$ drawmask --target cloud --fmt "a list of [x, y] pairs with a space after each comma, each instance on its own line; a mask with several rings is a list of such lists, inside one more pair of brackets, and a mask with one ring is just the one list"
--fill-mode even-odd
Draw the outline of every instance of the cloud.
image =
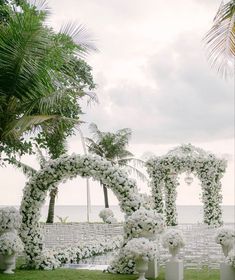
[[91, 109], [85, 118], [89, 121], [96, 122], [102, 129], [107, 130], [118, 129], [124, 127], [130, 127], [133, 131], [133, 141], [137, 143], [169, 143], [195, 141], [205, 141], [233, 137], [234, 135], [234, 111], [233, 88], [232, 82], [223, 80], [210, 69], [206, 60], [202, 47], [201, 34], [193, 34], [190, 32], [179, 35], [175, 41], [154, 53], [146, 57], [146, 61], [141, 67], [142, 79], [134, 83], [127, 79], [123, 80], [119, 79], [112, 86], [106, 87], [104, 81], [98, 90], [98, 94], [100, 98], [100, 106]]

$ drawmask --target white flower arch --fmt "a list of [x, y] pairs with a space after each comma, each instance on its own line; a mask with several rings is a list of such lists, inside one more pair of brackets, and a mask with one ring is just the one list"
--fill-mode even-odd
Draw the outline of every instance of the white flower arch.
[[71, 156], [64, 156], [56, 160], [50, 162], [41, 170], [35, 174], [25, 186], [20, 210], [22, 217], [22, 225], [20, 231], [20, 235], [25, 245], [25, 250], [27, 258], [27, 265], [33, 268], [37, 267], [36, 260], [40, 259], [40, 256], [43, 255], [43, 247], [42, 236], [40, 232], [40, 226], [39, 222], [40, 216], [40, 210], [45, 201], [48, 191], [62, 181], [71, 178], [78, 176], [87, 177], [91, 177], [101, 182], [112, 190], [118, 199], [122, 210], [124, 212], [128, 215], [140, 208], [140, 197], [139, 197], [135, 181], [128, 178], [128, 176], [125, 172], [114, 166], [109, 162], [101, 157], [88, 155], [83, 156], [79, 155], [73, 155]]
[[[154, 207], [158, 213], [165, 213], [167, 225], [177, 225], [176, 198], [177, 193], [176, 190], [177, 185], [179, 185], [177, 177], [179, 173], [187, 172], [192, 173], [198, 177], [201, 182], [202, 190], [202, 200], [204, 204], [204, 223], [210, 225], [222, 225], [222, 215], [221, 204], [222, 200], [220, 179], [221, 179], [226, 169], [226, 160], [216, 158], [214, 154], [208, 153], [189, 144], [180, 146], [170, 151], [165, 156], [151, 158], [147, 162], [147, 169], [151, 179], [152, 194], [154, 199]], [[165, 199], [165, 203], [164, 204], [163, 195]]]

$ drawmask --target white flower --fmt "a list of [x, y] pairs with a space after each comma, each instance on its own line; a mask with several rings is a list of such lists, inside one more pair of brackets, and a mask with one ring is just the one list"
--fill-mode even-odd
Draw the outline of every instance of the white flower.
[[17, 235], [16, 233], [12, 232], [5, 232], [7, 233], [3, 233], [0, 237], [0, 254], [4, 255], [8, 255], [17, 254], [23, 252], [24, 248], [23, 244], [21, 240]]
[[102, 222], [106, 222], [109, 217], [114, 217], [113, 211], [109, 208], [104, 208], [106, 209], [101, 210], [99, 214], [99, 217], [104, 221]]
[[12, 207], [2, 207], [4, 208], [0, 208], [0, 233], [4, 231], [9, 230], [17, 229], [20, 227], [21, 221], [21, 217], [18, 210], [16, 208]]
[[164, 231], [165, 227], [164, 219], [163, 215], [157, 213], [156, 210], [148, 210], [142, 207], [139, 210], [135, 211], [132, 215], [128, 217], [125, 223], [124, 228], [128, 238], [133, 237], [140, 237], [143, 232], [146, 232], [154, 234], [161, 233]]
[[234, 242], [235, 238], [235, 231], [231, 229], [227, 228], [222, 228], [218, 230], [216, 235], [215, 238], [216, 243], [219, 244], [223, 246], [230, 246], [231, 242]]
[[181, 231], [179, 230], [174, 229], [170, 229], [165, 233], [163, 234], [162, 239], [162, 243], [164, 248], [181, 248], [185, 246], [185, 242]]
[[155, 244], [151, 241], [150, 241], [146, 238], [134, 238], [129, 241], [128, 242], [123, 249], [127, 258], [133, 259], [135, 260], [141, 258], [147, 261], [149, 261], [153, 260], [156, 256], [157, 253]]

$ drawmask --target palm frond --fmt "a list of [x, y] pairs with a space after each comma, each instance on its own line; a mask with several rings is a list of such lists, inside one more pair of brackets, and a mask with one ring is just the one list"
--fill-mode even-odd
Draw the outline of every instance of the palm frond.
[[144, 182], [148, 182], [149, 181], [147, 177], [139, 170], [133, 166], [126, 164], [128, 165], [123, 166], [123, 169], [127, 171], [129, 174], [133, 174], [138, 178]]
[[92, 51], [97, 51], [94, 41], [92, 38], [92, 36], [85, 26], [81, 24], [79, 25], [70, 22], [63, 25], [61, 29], [60, 28], [60, 33], [64, 34], [72, 38], [75, 44], [76, 44], [81, 47], [80, 48], [79, 51], [82, 53], [86, 54], [91, 52]]
[[97, 125], [95, 123], [91, 123], [89, 126], [89, 130], [90, 130], [95, 140], [96, 141], [100, 141], [102, 139], [103, 135], [103, 133], [99, 130]]
[[225, 4], [221, 3], [220, 7], [214, 19], [214, 22], [212, 27], [207, 33], [204, 38], [206, 44], [208, 55], [209, 62], [213, 68], [215, 68], [222, 76], [226, 77], [233, 74], [235, 51], [235, 1], [232, 0]]
[[7, 137], [12, 136], [15, 138], [18, 138], [24, 132], [34, 126], [42, 123], [46, 121], [50, 120], [54, 118], [58, 118], [58, 116], [49, 115], [51, 116], [45, 115], [37, 115], [29, 116], [25, 115], [27, 116], [23, 116], [19, 119], [15, 120], [8, 124], [8, 125], [4, 133], [3, 132], [3, 137]]
[[104, 156], [104, 152], [105, 153], [101, 146], [94, 141], [93, 139], [87, 137], [86, 136], [85, 141], [87, 144], [88, 150], [90, 153], [95, 154], [100, 156]]

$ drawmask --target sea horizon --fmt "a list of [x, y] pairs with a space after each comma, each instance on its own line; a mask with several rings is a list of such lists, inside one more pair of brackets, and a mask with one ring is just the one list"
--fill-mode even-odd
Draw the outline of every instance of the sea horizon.
[[[89, 214], [87, 211], [87, 205], [55, 205], [55, 222], [59, 222], [62, 219], [66, 219], [66, 222], [88, 222], [88, 218], [90, 222], [102, 222], [99, 216], [99, 212], [104, 208], [104, 205], [91, 205]], [[203, 223], [203, 205], [177, 205], [178, 221], [179, 224], [188, 224]], [[225, 223], [234, 223], [235, 219], [235, 205], [222, 205], [223, 221]], [[120, 209], [119, 205], [110, 205], [110, 209], [113, 211], [114, 215], [118, 222], [124, 221], [124, 213]], [[47, 217], [48, 209], [48, 205], [43, 205], [41, 212], [41, 216], [40, 221], [45, 222]], [[0, 207], [11, 206], [15, 207], [19, 209], [20, 205], [0, 205]]]

